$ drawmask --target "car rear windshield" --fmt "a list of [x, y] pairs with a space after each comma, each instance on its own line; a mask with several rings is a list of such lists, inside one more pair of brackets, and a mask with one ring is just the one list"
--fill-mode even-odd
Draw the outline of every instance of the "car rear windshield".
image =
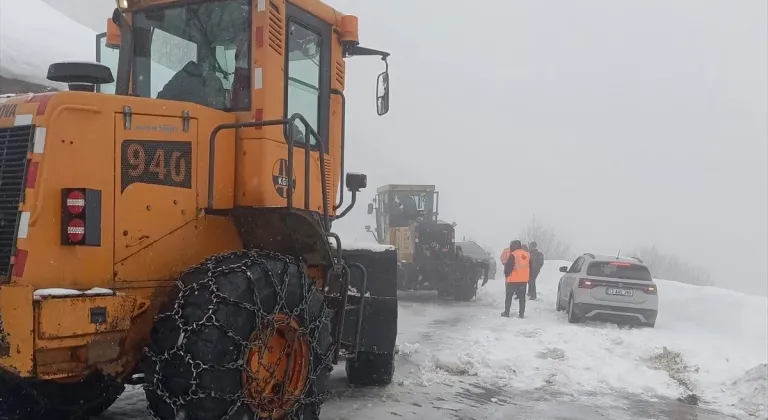
[[640, 265], [622, 262], [593, 262], [588, 265], [587, 272], [588, 276], [604, 277], [629, 280], [648, 281], [652, 281], [651, 275], [647, 267]]

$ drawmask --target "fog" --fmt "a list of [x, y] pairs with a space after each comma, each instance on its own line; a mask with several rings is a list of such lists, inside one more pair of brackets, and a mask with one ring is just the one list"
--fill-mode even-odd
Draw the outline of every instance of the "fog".
[[[500, 249], [534, 217], [555, 228], [576, 252], [614, 253], [650, 244], [709, 269], [717, 284], [751, 293], [768, 294], [768, 6], [765, 1], [661, 0], [552, 0], [478, 1], [473, 5], [432, 0], [390, 0], [385, 2], [336, 0], [329, 2], [342, 12], [359, 15], [362, 45], [391, 52], [391, 112], [382, 118], [375, 115], [375, 77], [384, 67], [377, 58], [352, 58], [347, 64], [347, 170], [369, 174], [369, 185], [355, 209], [333, 229], [350, 239], [371, 239], [362, 226], [375, 223], [364, 211], [377, 186], [389, 183], [435, 183], [441, 193], [441, 218], [458, 223], [457, 232]], [[105, 0], [98, 6], [69, 11], [82, 22], [98, 26], [108, 18], [113, 2]], [[46, 0], [64, 8], [81, 0]]]

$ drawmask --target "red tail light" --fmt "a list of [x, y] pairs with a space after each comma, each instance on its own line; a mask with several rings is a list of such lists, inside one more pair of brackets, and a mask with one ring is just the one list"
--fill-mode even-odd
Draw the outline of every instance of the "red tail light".
[[580, 278], [582, 279], [579, 279], [578, 287], [580, 288], [591, 289], [597, 286], [594, 281], [589, 279], [584, 278]]
[[646, 290], [646, 293], [650, 295], [657, 295], [657, 287], [655, 286], [648, 286]]
[[12, 271], [12, 277], [23, 277], [27, 260], [28, 254], [28, 250], [17, 249], [12, 263], [13, 264]]
[[68, 189], [62, 189], [62, 217], [61, 222], [62, 226], [61, 245], [101, 246], [101, 192], [98, 190], [82, 188]]
[[86, 203], [85, 194], [80, 190], [71, 190], [66, 197], [66, 208], [68, 212], [72, 215], [78, 215], [82, 213], [85, 208], [85, 201]]

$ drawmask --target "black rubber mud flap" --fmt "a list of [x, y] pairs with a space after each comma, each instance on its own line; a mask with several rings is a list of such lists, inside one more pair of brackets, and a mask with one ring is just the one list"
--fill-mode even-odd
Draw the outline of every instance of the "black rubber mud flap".
[[[351, 270], [350, 286], [365, 296], [365, 302], [356, 361], [348, 360], [345, 365], [349, 381], [356, 385], [388, 385], [391, 381], [394, 369], [394, 357], [397, 334], [398, 311], [397, 300], [397, 273], [398, 269], [396, 249], [380, 250], [343, 250], [342, 257], [347, 264], [358, 263], [366, 268], [368, 278], [366, 291], [361, 291], [361, 275], [355, 270]], [[358, 315], [356, 309], [347, 310], [342, 339], [345, 343], [354, 343]], [[357, 298], [350, 295], [350, 303], [355, 304]], [[363, 377], [371, 375], [376, 377], [367, 379]]]
[[391, 384], [395, 368], [394, 353], [388, 353], [359, 352], [355, 360], [348, 360], [345, 367], [348, 380], [351, 385], [367, 387], [370, 386], [385, 386]]
[[100, 373], [93, 373], [79, 382], [61, 383], [50, 381], [38, 381], [24, 380], [5, 374], [0, 374], [0, 419], [7, 420], [47, 420], [51, 419], [72, 420], [85, 420], [100, 415], [115, 403], [124, 390], [124, 386], [120, 383], [104, 376]]
[[[274, 332], [278, 318], [288, 316], [297, 322], [310, 348], [308, 380], [292, 408], [281, 418], [315, 420], [319, 418], [320, 407], [327, 394], [327, 380], [332, 367], [331, 356], [332, 345], [330, 315], [323, 297], [314, 284], [293, 259], [267, 251], [239, 251], [212, 257], [180, 275], [174, 295], [160, 311], [153, 328], [142, 366], [146, 380], [145, 389], [150, 411], [160, 420], [174, 420], [181, 410], [193, 414], [191, 419], [210, 420], [252, 418], [250, 404], [260, 408], [269, 403], [247, 398], [243, 383], [245, 370], [242, 362], [253, 348], [252, 333], [266, 329]], [[290, 354], [280, 355], [281, 360], [290, 360]], [[262, 349], [269, 347], [264, 343], [258, 343]]]

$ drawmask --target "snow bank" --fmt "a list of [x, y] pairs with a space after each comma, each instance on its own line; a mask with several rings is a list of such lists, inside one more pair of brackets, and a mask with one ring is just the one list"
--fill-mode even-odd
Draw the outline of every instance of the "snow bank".
[[[570, 265], [565, 261], [547, 261], [538, 280], [539, 301], [528, 302], [525, 319], [499, 317], [504, 301], [504, 282], [491, 282], [479, 290], [475, 305], [454, 309], [472, 320], [459, 327], [435, 331], [434, 345], [409, 340], [409, 346], [419, 345], [417, 353], [408, 357], [420, 366], [402, 382], [420, 386], [455, 381], [468, 375], [490, 386], [554, 390], [576, 399], [623, 392], [654, 397], [695, 399], [700, 403], [728, 413], [739, 414], [760, 409], [756, 402], [765, 397], [767, 379], [764, 371], [754, 367], [768, 362], [768, 328], [766, 318], [768, 299], [712, 287], [700, 287], [656, 279], [659, 288], [660, 312], [655, 329], [623, 328], [603, 323], [568, 324], [565, 313], [555, 311], [555, 299], [561, 265]], [[513, 301], [513, 314], [517, 308], [517, 301]]]
[[65, 89], [66, 85], [46, 80], [48, 67], [51, 63], [66, 61], [95, 61], [95, 32], [71, 19], [39, 0], [13, 0], [2, 2], [2, 13], [0, 13], [0, 75], [54, 87], [60, 89]]
[[746, 372], [744, 375], [731, 383], [727, 391], [737, 396], [738, 400], [738, 407], [748, 414], [755, 417], [760, 420], [768, 420], [768, 364], [762, 363]]

